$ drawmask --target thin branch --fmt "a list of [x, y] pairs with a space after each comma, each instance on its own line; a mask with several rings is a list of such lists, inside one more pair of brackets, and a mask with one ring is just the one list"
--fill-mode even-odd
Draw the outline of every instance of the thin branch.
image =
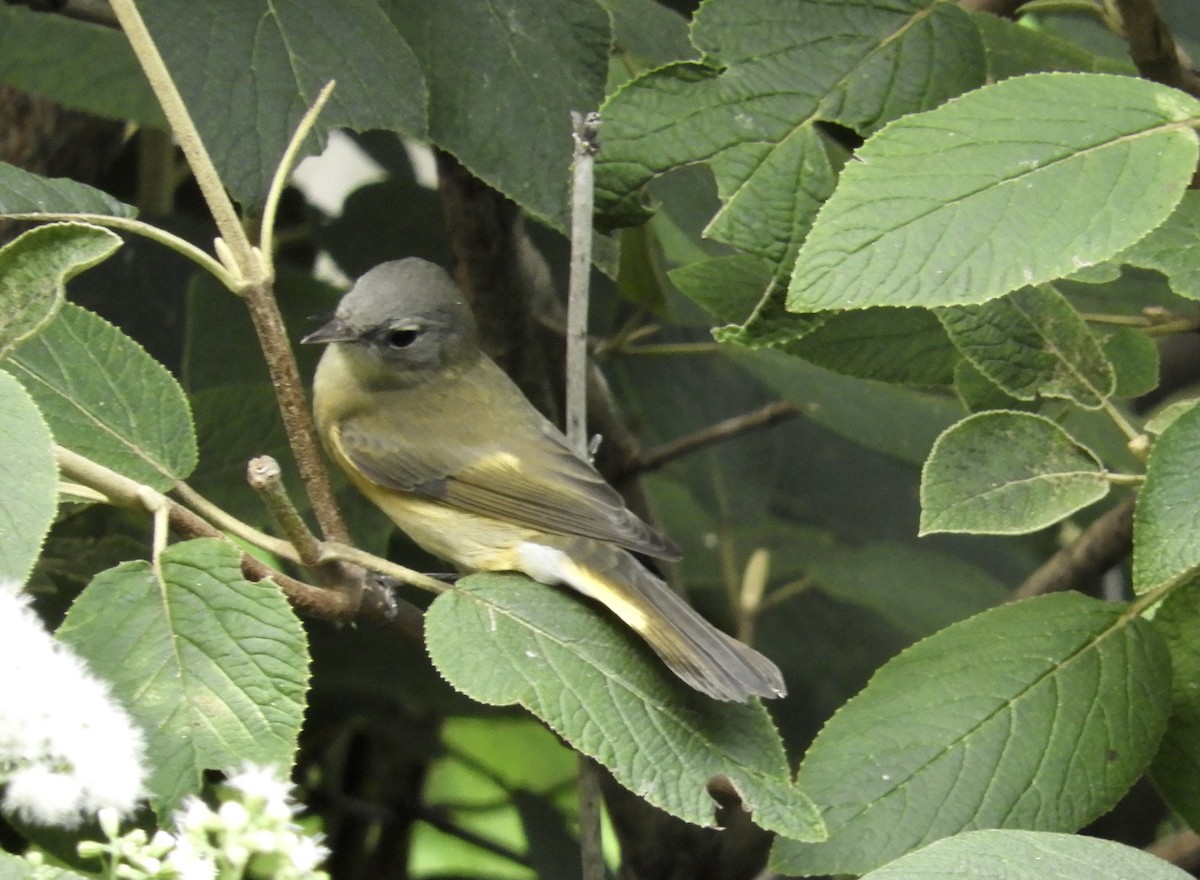
[[194, 175], [232, 260], [231, 271], [247, 282], [262, 278], [263, 268], [243, 227], [235, 207], [222, 183], [218, 172], [202, 141], [199, 132], [143, 19], [133, 0], [112, 0], [112, 7], [149, 82]]
[[[413, 629], [413, 615], [402, 603], [398, 606], [383, 585], [370, 583], [360, 598], [347, 591], [327, 589], [302, 582], [277, 570], [243, 552], [241, 563], [244, 576], [253, 581], [269, 580], [278, 585], [291, 604], [304, 614], [336, 621], [359, 620], [391, 625], [407, 633]], [[109, 469], [60, 445], [56, 450], [56, 459], [62, 476], [101, 494], [109, 504], [152, 513], [165, 509], [169, 527], [177, 534], [189, 537], [206, 537], [229, 541], [229, 537], [211, 523], [187, 507], [147, 486]], [[348, 568], [343, 574], [347, 579], [362, 578], [361, 573]], [[242, 523], [243, 532], [256, 531]], [[267, 536], [267, 542], [283, 543]], [[296, 550], [290, 550], [290, 556], [296, 557]]]
[[418, 813], [418, 820], [426, 822], [434, 828], [473, 846], [527, 868], [532, 867], [528, 857], [465, 828], [453, 822], [440, 810], [430, 807], [422, 807]]
[[1193, 872], [1200, 868], [1200, 835], [1190, 829], [1183, 829], [1158, 840], [1146, 847], [1146, 851], [1186, 871]]
[[270, 284], [256, 283], [245, 290], [245, 298], [271, 378], [291, 449], [323, 536], [327, 540], [350, 543], [350, 536], [341, 515], [316, 437], [315, 429], [295, 355], [287, 337], [282, 317]]
[[1049, 558], [1009, 596], [1009, 601], [1015, 601], [1052, 592], [1074, 590], [1087, 592], [1105, 572], [1128, 557], [1132, 548], [1134, 499], [1128, 499], [1110, 510], [1091, 523], [1076, 539]]
[[574, 148], [573, 171], [571, 189], [571, 248], [566, 341], [566, 435], [577, 454], [586, 458], [588, 445], [586, 400], [588, 365], [587, 332], [592, 241], [591, 237], [594, 203], [594, 157], [599, 148], [597, 136], [600, 121], [597, 113], [572, 113]]
[[210, 501], [184, 482], [179, 482], [171, 490], [183, 503], [217, 528], [234, 536], [279, 558], [300, 565], [300, 556], [295, 547], [286, 541], [265, 533], [234, 517], [219, 506]]
[[[598, 113], [572, 113], [574, 149], [571, 188], [571, 245], [566, 339], [565, 384], [566, 436], [579, 457], [590, 459], [587, 423], [588, 347], [587, 335], [594, 204], [594, 158], [599, 148], [597, 137], [600, 121]], [[583, 880], [605, 880], [601, 834], [601, 804], [599, 771], [592, 760], [581, 754], [579, 758], [578, 783], [581, 861]]]
[[321, 551], [320, 544], [300, 515], [282, 483], [281, 470], [277, 461], [269, 456], [259, 456], [248, 462], [246, 478], [249, 484], [260, 496], [273, 521], [299, 555], [300, 563], [313, 569], [319, 564]]
[[639, 474], [654, 471], [671, 461], [703, 448], [750, 431], [770, 426], [798, 415], [800, 411], [792, 404], [785, 401], [775, 401], [751, 412], [726, 419], [642, 453], [619, 478], [623, 480]]
[[1200, 98], [1200, 76], [1182, 62], [1179, 51], [1155, 0], [1109, 0], [1119, 17], [1121, 32], [1128, 45], [1130, 57], [1142, 77], [1180, 90]]

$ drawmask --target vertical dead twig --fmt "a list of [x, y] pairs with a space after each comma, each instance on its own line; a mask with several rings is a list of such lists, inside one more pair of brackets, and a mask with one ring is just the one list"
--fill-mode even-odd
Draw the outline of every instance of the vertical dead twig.
[[[597, 132], [600, 120], [598, 113], [572, 113], [574, 149], [571, 192], [571, 244], [567, 323], [565, 376], [566, 392], [566, 436], [577, 454], [588, 459], [587, 406], [588, 361], [587, 331], [592, 240], [592, 218], [594, 207], [594, 158], [598, 148]], [[580, 806], [580, 840], [583, 880], [604, 880], [605, 875], [601, 839], [601, 807], [599, 771], [591, 759], [581, 755], [579, 761], [578, 789]]]

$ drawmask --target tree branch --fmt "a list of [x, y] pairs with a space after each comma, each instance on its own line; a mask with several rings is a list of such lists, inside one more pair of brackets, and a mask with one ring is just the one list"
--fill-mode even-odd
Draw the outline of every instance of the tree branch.
[[[362, 590], [332, 590], [305, 583], [289, 576], [243, 552], [241, 566], [246, 578], [255, 582], [268, 579], [277, 584], [295, 608], [310, 615], [336, 621], [358, 620], [391, 625], [407, 633], [413, 632], [415, 609], [399, 607], [384, 585], [368, 578], [364, 582], [365, 570], [347, 566], [340, 572], [344, 580], [363, 582]], [[206, 537], [230, 541], [229, 537], [210, 522], [176, 500], [59, 445], [56, 449], [56, 459], [62, 476], [100, 493], [110, 504], [145, 512], [150, 508], [166, 509], [170, 530], [185, 537]], [[239, 537], [280, 552], [285, 559], [298, 559], [297, 552], [286, 543], [257, 532], [244, 524], [240, 524]]]
[[1177, 47], [1155, 0], [1109, 0], [1119, 17], [1121, 32], [1129, 47], [1130, 57], [1142, 77], [1180, 90], [1200, 98], [1200, 78]]
[[1087, 591], [1106, 571], [1126, 558], [1132, 550], [1134, 499], [1128, 499], [1110, 510], [1091, 523], [1075, 540], [1048, 559], [1011, 594], [1008, 601], [1015, 601], [1052, 592], [1072, 590]]
[[627, 469], [618, 475], [618, 479], [624, 480], [634, 476], [656, 470], [671, 461], [703, 448], [752, 430], [770, 426], [798, 415], [800, 411], [792, 404], [785, 401], [775, 401], [748, 413], [726, 419], [647, 451], [630, 463]]

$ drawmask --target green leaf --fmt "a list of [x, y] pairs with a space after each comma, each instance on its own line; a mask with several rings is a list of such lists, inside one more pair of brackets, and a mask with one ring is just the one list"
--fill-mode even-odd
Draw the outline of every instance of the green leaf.
[[[805, 417], [854, 442], [909, 462], [922, 463], [938, 435], [961, 416], [963, 410], [953, 401], [908, 389], [838, 375], [780, 352], [766, 350], [743, 352], [734, 350], [729, 353], [731, 359], [761, 379], [766, 385], [797, 406]], [[887, 413], [887, 420], [880, 420], [879, 413]]]
[[786, 346], [787, 352], [822, 367], [842, 374], [884, 382], [926, 386], [951, 385], [959, 356], [938, 319], [931, 311], [920, 309], [881, 308], [857, 312], [833, 313], [811, 330]]
[[[201, 390], [190, 397], [195, 420], [200, 462], [188, 481], [191, 487], [227, 512], [244, 521], [265, 526], [270, 520], [261, 498], [246, 483], [246, 470], [249, 459], [267, 454], [284, 463], [291, 462], [291, 452], [273, 388], [265, 383], [218, 386]], [[282, 478], [293, 499], [304, 498], [296, 469], [284, 464]]]
[[954, 389], [956, 394], [970, 412], [979, 412], [996, 409], [1033, 411], [1038, 408], [1036, 401], [1023, 401], [1011, 396], [981, 372], [970, 362], [964, 359], [959, 361], [955, 368], [954, 379]]
[[99, 227], [74, 223], [43, 225], [27, 231], [0, 249], [0, 359], [4, 358], [13, 346], [32, 335], [53, 318], [64, 300], [66, 282], [79, 273], [99, 263], [116, 251], [122, 241], [115, 234]]
[[1170, 403], [1154, 413], [1144, 424], [1145, 433], [1156, 435], [1160, 435], [1181, 415], [1196, 406], [1198, 401], [1195, 397]]
[[1114, 256], [1164, 221], [1178, 203], [1197, 163], [1197, 136], [1184, 123], [1200, 114], [1200, 102], [1177, 90], [1141, 79], [1097, 74], [1050, 73], [1013, 78], [973, 91], [934, 110], [901, 118], [870, 138], [846, 169], [799, 252], [789, 290], [788, 307], [799, 312], [887, 305], [934, 306], [982, 303], [1024, 286], [1050, 281]]
[[1141, 880], [1187, 880], [1191, 875], [1161, 858], [1141, 850], [1112, 841], [1086, 836], [1021, 830], [980, 830], [966, 833], [938, 841], [863, 876], [860, 880], [931, 880], [935, 878], [970, 878], [974, 880], [1126, 880], [1137, 877]]
[[0, 370], [0, 410], [5, 416], [0, 422], [0, 482], [6, 487], [0, 498], [0, 581], [25, 583], [56, 513], [57, 503], [56, 487], [58, 475], [54, 455], [54, 441], [49, 429], [33, 401], [19, 383]]
[[189, 408], [182, 391], [168, 371], [149, 356], [138, 344], [98, 316], [67, 302], [54, 320], [37, 335], [17, 347], [5, 366], [25, 387], [39, 406], [59, 444], [131, 478], [164, 491], [189, 474], [196, 464], [197, 455]]
[[1150, 623], [1129, 614], [1127, 607], [1065, 592], [995, 608], [943, 630], [905, 651], [878, 671], [869, 684], [828, 722], [804, 758], [796, 783], [821, 806], [831, 836], [815, 845], [777, 839], [771, 866], [785, 874], [863, 873], [939, 838], [984, 826], [1072, 832], [1111, 807], [1146, 768], [1165, 729], [1169, 702], [1169, 655]]
[[267, 582], [252, 585], [241, 577], [239, 553], [217, 539], [197, 539], [169, 547], [161, 556], [161, 573], [145, 561], [127, 562], [98, 575], [72, 606], [57, 635], [80, 652], [95, 672], [108, 681], [146, 735], [150, 768], [149, 787], [158, 816], [166, 816], [186, 795], [200, 791], [204, 770], [233, 768], [247, 762], [290, 768], [302, 719], [309, 664], [303, 630], [277, 587]]
[[1126, 60], [1118, 61], [1093, 54], [1081, 46], [1046, 31], [1031, 28], [989, 12], [972, 12], [972, 18], [983, 40], [988, 69], [988, 81], [993, 82], [1024, 74], [1049, 71], [1075, 71], [1135, 74], [1135, 68]]
[[920, 534], [943, 532], [1008, 534], [1023, 534], [1041, 529], [1106, 496], [1109, 486], [1104, 468], [1092, 453], [1051, 420], [1035, 414], [1007, 411], [989, 411], [966, 417], [939, 436], [922, 471]]
[[70, 18], [64, 15], [39, 13], [23, 7], [6, 4], [0, 6], [0, 81], [27, 91], [46, 96], [68, 108], [115, 120], [132, 120], [144, 125], [166, 128], [165, 118], [125, 36], [116, 28]]
[[713, 775], [727, 776], [759, 826], [804, 839], [819, 839], [822, 831], [811, 802], [789, 783], [786, 757], [767, 713], [760, 704], [719, 703], [684, 688], [630, 633], [577, 598], [519, 576], [481, 575], [468, 578], [437, 598], [426, 614], [426, 641], [433, 663], [452, 685], [477, 701], [492, 705], [523, 705], [579, 750], [605, 765], [620, 783], [664, 811], [697, 825], [712, 826], [715, 806], [705, 787]]
[[[619, 67], [640, 70], [693, 56], [695, 51], [687, 38], [687, 20], [680, 13], [653, 0], [599, 0], [601, 6], [610, 13], [613, 23], [614, 56]], [[610, 86], [613, 72], [610, 67]]]
[[[682, 266], [668, 272], [669, 279], [679, 290], [719, 320], [730, 322], [741, 322], [754, 311], [771, 281], [772, 272], [770, 263], [751, 254], [739, 254], [703, 260]], [[795, 326], [795, 317], [788, 315], [787, 320], [790, 326]]]
[[1118, 398], [1133, 398], [1147, 394], [1159, 386], [1159, 352], [1153, 339], [1144, 332], [1130, 327], [1120, 327], [1103, 341], [1104, 356], [1112, 365], [1117, 383], [1112, 395]]
[[805, 573], [819, 587], [832, 595], [870, 608], [897, 628], [915, 638], [925, 637], [949, 625], [1004, 601], [1010, 591], [982, 569], [959, 558], [924, 548], [888, 541], [857, 546], [852, 550], [811, 564]]
[[977, 369], [1010, 395], [1024, 401], [1041, 396], [1069, 399], [1086, 408], [1100, 408], [1114, 390], [1115, 374], [1100, 345], [1078, 313], [1061, 294], [1049, 286], [1021, 289], [1000, 299], [981, 304], [939, 310], [937, 314], [955, 346]]
[[[434, 143], [454, 155], [465, 167], [539, 219], [560, 230], [569, 228], [567, 193], [573, 149], [569, 111], [597, 110], [603, 97], [611, 38], [609, 16], [592, 0], [561, 0], [549, 4], [533, 0], [440, 0], [436, 3], [384, 0], [383, 8], [417, 53], [430, 91], [429, 136]], [[607, 138], [607, 122], [600, 138]]]
[[[336, 80], [336, 87], [318, 123], [318, 133], [337, 126], [356, 129], [387, 128], [420, 138], [425, 132], [426, 87], [414, 53], [395, 26], [373, 0], [345, 0], [332, 4], [323, 0], [210, 0], [201, 4], [183, 0], [157, 0], [137, 4], [227, 188], [245, 205], [260, 205], [278, 162], [302, 115], [328, 81]], [[309, 139], [309, 153], [317, 149], [317, 139]]]
[[1194, 526], [1200, 519], [1200, 490], [1194, 466], [1200, 451], [1200, 407], [1193, 406], [1182, 413], [1163, 431], [1153, 446], [1147, 464], [1145, 483], [1139, 495], [1134, 518], [1133, 587], [1137, 593], [1145, 593], [1200, 566], [1200, 542], [1195, 541]]
[[[223, 286], [207, 273], [196, 273], [189, 282], [187, 296], [187, 318], [184, 345], [183, 382], [193, 392], [214, 386], [271, 382], [271, 378], [250, 316], [243, 303], [230, 296]], [[283, 269], [276, 280], [275, 291], [302, 377], [310, 381], [324, 346], [299, 345], [299, 339], [319, 325], [312, 316], [332, 312], [340, 295], [333, 285], [309, 275]]]
[[1193, 299], [1200, 299], [1200, 191], [1188, 190], [1170, 217], [1131, 247], [1120, 254], [1119, 259], [1128, 264], [1159, 271], [1166, 276], [1175, 293]]
[[1192, 827], [1200, 826], [1200, 696], [1196, 684], [1200, 679], [1200, 579], [1193, 579], [1170, 594], [1154, 615], [1153, 625], [1163, 635], [1171, 656], [1172, 701], [1171, 716], [1161, 747], [1150, 769], [1150, 775], [1155, 785], [1171, 807]]
[[83, 875], [64, 869], [43, 864], [36, 866], [24, 858], [0, 850], [0, 880], [84, 880], [95, 875]]
[[131, 219], [136, 216], [136, 209], [117, 200], [100, 190], [71, 180], [42, 177], [11, 165], [0, 162], [0, 215], [24, 215], [90, 213]]
[[677, 166], [704, 161], [713, 171], [723, 205], [707, 234], [776, 263], [788, 260], [834, 185], [836, 153], [817, 123], [831, 122], [864, 134], [905, 113], [926, 109], [983, 82], [983, 57], [977, 33], [967, 14], [952, 4], [922, 0], [858, 0], [708, 0], [694, 15], [690, 39], [704, 60], [676, 63], [647, 73], [621, 88], [602, 108], [604, 146], [597, 160], [597, 205], [614, 224], [639, 223], [647, 216], [639, 201], [641, 189], [655, 177]]

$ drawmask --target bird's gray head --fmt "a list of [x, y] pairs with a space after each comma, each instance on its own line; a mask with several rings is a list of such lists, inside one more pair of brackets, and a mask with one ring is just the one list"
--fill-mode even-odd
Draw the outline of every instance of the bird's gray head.
[[378, 265], [363, 275], [343, 297], [332, 320], [302, 340], [306, 343], [338, 343], [346, 347], [347, 352], [365, 367], [374, 366], [380, 373], [411, 378], [422, 372], [432, 373], [473, 361], [480, 354], [474, 318], [462, 294], [446, 271], [432, 263], [416, 258], [409, 258]]

